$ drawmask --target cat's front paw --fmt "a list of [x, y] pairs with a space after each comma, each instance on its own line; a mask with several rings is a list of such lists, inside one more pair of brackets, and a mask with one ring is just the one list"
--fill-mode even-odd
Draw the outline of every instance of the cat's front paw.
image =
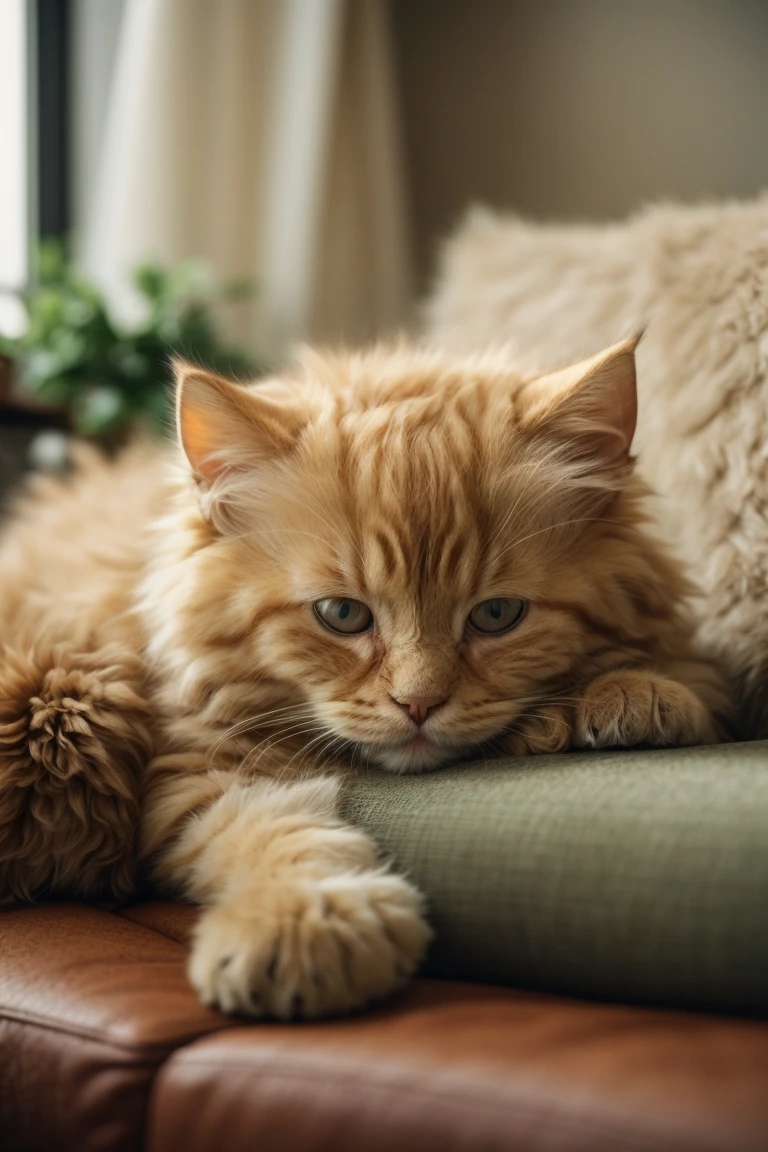
[[572, 709], [567, 705], [554, 704], [538, 706], [520, 716], [505, 734], [503, 738], [504, 749], [510, 756], [519, 756], [561, 752], [570, 745], [572, 733]]
[[708, 712], [699, 699], [685, 686], [664, 676], [640, 670], [619, 670], [600, 676], [589, 684], [576, 708], [573, 743], [577, 747], [597, 748], [630, 746], [644, 744], [663, 746], [702, 744], [715, 739], [714, 727]]
[[431, 933], [421, 914], [421, 900], [415, 889], [399, 876], [380, 871], [314, 879], [276, 879], [255, 890], [251, 901], [218, 905], [203, 914], [196, 930], [189, 968], [191, 982], [205, 1003], [218, 1005], [223, 1011], [287, 1019], [344, 1013], [389, 994], [407, 981], [424, 954]]

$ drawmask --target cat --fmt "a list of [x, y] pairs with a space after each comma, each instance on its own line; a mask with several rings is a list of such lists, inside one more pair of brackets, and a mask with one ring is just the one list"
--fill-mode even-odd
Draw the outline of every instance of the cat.
[[717, 671], [694, 650], [688, 602], [694, 590], [646, 528], [645, 494], [630, 453], [636, 418], [635, 340], [547, 376], [520, 375], [502, 354], [455, 359], [404, 345], [354, 354], [305, 353], [287, 373], [244, 387], [185, 363], [176, 364], [179, 450], [172, 456], [137, 445], [115, 464], [88, 458], [64, 485], [41, 480], [8, 528], [0, 553], [0, 895], [7, 900], [54, 892], [130, 894], [136, 855], [158, 889], [204, 905], [192, 943], [189, 975], [202, 1000], [226, 1011], [289, 1018], [343, 1012], [391, 992], [415, 971], [430, 937], [418, 891], [379, 862], [373, 842], [337, 816], [343, 774], [367, 763], [394, 773], [426, 771], [477, 753], [518, 754], [609, 746], [695, 744], [726, 739], [730, 706]]

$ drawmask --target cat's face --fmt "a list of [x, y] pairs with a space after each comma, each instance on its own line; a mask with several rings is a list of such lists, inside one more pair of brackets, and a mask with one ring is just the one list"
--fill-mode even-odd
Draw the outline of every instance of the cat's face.
[[188, 368], [181, 388], [180, 431], [215, 536], [196, 569], [198, 580], [212, 588], [207, 614], [215, 613], [240, 665], [284, 684], [294, 698], [310, 702], [315, 722], [337, 740], [336, 749], [397, 772], [426, 770], [471, 753], [481, 754], [534, 703], [559, 690], [595, 637], [584, 624], [585, 603], [600, 616], [610, 575], [597, 558], [609, 526], [606, 512], [625, 473], [634, 422], [634, 346], [628, 343], [568, 372], [526, 383], [499, 363], [450, 365], [425, 354], [398, 352], [307, 363], [302, 381], [268, 382], [247, 392]]

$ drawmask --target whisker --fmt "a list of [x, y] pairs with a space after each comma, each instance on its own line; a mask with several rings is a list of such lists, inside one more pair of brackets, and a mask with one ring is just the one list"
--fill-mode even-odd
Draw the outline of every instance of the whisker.
[[600, 522], [621, 525], [621, 521], [604, 517], [580, 517], [554, 523], [522, 537], [517, 538], [506, 547], [496, 558], [497, 561], [501, 559], [510, 551], [521, 544], [539, 535], [568, 525], [582, 523]]
[[251, 748], [237, 767], [238, 772], [242, 772], [253, 756], [256, 755], [256, 762], [271, 749], [291, 738], [297, 738], [311, 733], [317, 730], [317, 723], [307, 726], [306, 722], [302, 722], [287, 730], [277, 737], [272, 733]]
[[331, 737], [327, 743], [321, 747], [313, 761], [312, 768], [313, 773], [318, 770], [321, 758], [327, 758], [334, 754], [343, 747], [346, 742], [343, 737], [335, 736], [331, 735]]
[[327, 728], [323, 728], [323, 730], [312, 740], [297, 751], [291, 758], [281, 771], [281, 778], [288, 773], [291, 766], [298, 756], [306, 755], [309, 750], [320, 741], [326, 739], [331, 735], [335, 740], [336, 738], [333, 734], [329, 732]]
[[208, 750], [208, 759], [212, 758], [221, 746], [228, 740], [255, 728], [264, 723], [274, 724], [281, 722], [286, 713], [292, 713], [291, 719], [297, 718], [300, 713], [312, 713], [314, 707], [308, 703], [301, 705], [291, 705], [260, 713], [242, 720], [233, 725], [222, 733]]
[[[527, 499], [529, 507], [533, 505], [534, 494], [526, 488], [521, 486], [512, 505], [492, 539], [489, 549], [494, 546], [514, 515], [518, 513]], [[556, 490], [560, 482], [551, 482], [543, 491], [535, 492], [535, 498], [538, 503], [543, 495], [547, 495]], [[548, 462], [544, 460], [538, 460], [528, 465], [533, 476], [546, 467]], [[528, 477], [529, 484], [532, 477]]]

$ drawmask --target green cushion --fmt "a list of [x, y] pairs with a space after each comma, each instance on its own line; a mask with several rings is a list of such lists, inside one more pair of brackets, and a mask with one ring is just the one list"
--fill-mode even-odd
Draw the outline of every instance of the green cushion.
[[345, 817], [366, 829], [425, 894], [436, 937], [426, 966], [434, 974], [589, 996], [762, 1014], [768, 1012], [768, 741], [708, 748], [572, 754], [470, 764], [420, 776], [398, 777], [379, 773], [353, 778], [345, 793]]

